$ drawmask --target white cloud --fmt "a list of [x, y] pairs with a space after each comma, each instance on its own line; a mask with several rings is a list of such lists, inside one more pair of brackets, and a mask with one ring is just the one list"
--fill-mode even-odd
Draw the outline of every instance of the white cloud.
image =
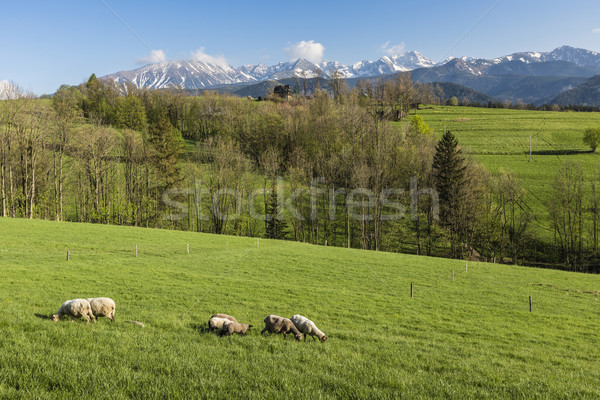
[[390, 46], [390, 41], [388, 41], [381, 46], [381, 50], [386, 54], [391, 56], [396, 55], [402, 55], [404, 52], [405, 48], [405, 44], [406, 43], [402, 42], [398, 44]]
[[596, 28], [591, 30], [593, 31], [591, 32], [595, 33], [600, 34], [600, 28]]
[[315, 63], [319, 63], [323, 59], [325, 48], [321, 43], [315, 43], [313, 39], [308, 41], [301, 41], [284, 49], [285, 53], [290, 59], [294, 59], [303, 58], [311, 62]]
[[167, 60], [166, 55], [164, 51], [159, 49], [160, 50], [153, 50], [147, 55], [136, 60], [137, 64], [144, 65], [148, 64], [152, 64], [166, 62]]
[[200, 61], [209, 64], [214, 64], [224, 66], [228, 65], [225, 56], [222, 54], [214, 56], [207, 54], [204, 47], [199, 47], [196, 51], [192, 52], [192, 59], [196, 61]]

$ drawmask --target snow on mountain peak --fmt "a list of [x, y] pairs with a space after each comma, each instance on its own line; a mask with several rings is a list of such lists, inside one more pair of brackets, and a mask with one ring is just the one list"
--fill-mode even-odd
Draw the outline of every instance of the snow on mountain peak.
[[232, 84], [248, 83], [297, 77], [306, 78], [322, 77], [329, 78], [335, 73], [339, 73], [343, 78], [362, 78], [432, 67], [452, 63], [456, 68], [475, 75], [482, 75], [488, 68], [504, 63], [522, 62], [526, 64], [553, 61], [566, 61], [581, 66], [600, 67], [600, 54], [592, 51], [563, 46], [548, 52], [519, 52], [489, 60], [480, 58], [464, 57], [459, 58], [451, 57], [437, 64], [417, 51], [409, 51], [399, 55], [386, 55], [375, 61], [362, 60], [351, 65], [345, 65], [335, 61], [324, 61], [314, 63], [304, 58], [299, 58], [269, 66], [263, 63], [243, 65], [239, 67], [233, 67], [226, 63], [224, 57], [217, 58], [215, 62], [209, 57], [196, 57], [192, 60], [174, 61], [147, 65], [136, 70], [120, 72], [103, 77], [113, 79], [120, 84], [129, 82], [139, 86], [153, 89], [173, 87], [193, 89], [215, 87]]

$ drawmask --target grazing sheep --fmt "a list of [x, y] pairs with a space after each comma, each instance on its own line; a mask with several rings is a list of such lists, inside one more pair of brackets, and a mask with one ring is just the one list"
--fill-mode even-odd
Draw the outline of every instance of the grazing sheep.
[[83, 299], [75, 299], [73, 300], [68, 300], [63, 303], [57, 313], [52, 315], [51, 319], [56, 322], [60, 320], [63, 315], [70, 315], [72, 322], [75, 322], [75, 318], [79, 318], [80, 317], [85, 319], [88, 324], [90, 319], [90, 317], [95, 324], [96, 320], [92, 312], [90, 304], [87, 300]]
[[304, 341], [308, 335], [313, 336], [313, 340], [316, 340], [315, 336], [319, 338], [321, 342], [324, 342], [327, 338], [325, 334], [315, 326], [314, 322], [300, 315], [294, 315], [291, 319], [297, 329], [304, 334]]
[[114, 323], [115, 306], [115, 302], [111, 299], [106, 297], [99, 297], [97, 298], [89, 298], [87, 299], [90, 304], [93, 313], [96, 318], [103, 316], [108, 318]]
[[215, 317], [211, 317], [208, 322], [209, 331], [212, 331], [217, 329], [221, 329], [225, 323], [229, 322], [233, 322], [229, 320], [224, 318]]
[[299, 342], [303, 337], [302, 333], [296, 328], [294, 324], [290, 319], [274, 315], [268, 315], [264, 320], [265, 324], [265, 328], [261, 332], [262, 335], [264, 332], [275, 333], [283, 333], [284, 339], [288, 333], [292, 333]]
[[213, 314], [211, 318], [221, 318], [226, 319], [233, 322], [237, 322], [237, 320], [232, 316], [226, 314], [222, 314], [218, 313], [217, 314]]
[[243, 336], [247, 335], [246, 334], [253, 326], [248, 324], [233, 322], [229, 321], [225, 323], [224, 322], [221, 333], [222, 335], [226, 335], [228, 336], [234, 334], [232, 333], [237, 333]]

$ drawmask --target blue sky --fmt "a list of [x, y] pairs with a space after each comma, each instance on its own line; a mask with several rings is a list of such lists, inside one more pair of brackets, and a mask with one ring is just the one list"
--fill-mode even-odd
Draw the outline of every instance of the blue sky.
[[491, 58], [519, 51], [549, 51], [564, 44], [600, 52], [600, 4], [598, 0], [568, 2], [551, 0], [542, 1], [512, 0], [446, 1], [355, 1], [335, 2], [306, 0], [302, 2], [270, 1], [211, 1], [49, 0], [2, 1], [0, 32], [0, 80], [9, 80], [37, 94], [54, 92], [62, 83], [79, 84], [93, 72], [100, 76], [122, 70], [134, 69], [150, 59], [190, 59], [193, 55], [226, 61], [233, 66], [261, 62], [272, 64], [303, 54], [348, 64], [365, 59], [372, 60], [391, 53], [415, 49], [436, 62], [450, 55]]

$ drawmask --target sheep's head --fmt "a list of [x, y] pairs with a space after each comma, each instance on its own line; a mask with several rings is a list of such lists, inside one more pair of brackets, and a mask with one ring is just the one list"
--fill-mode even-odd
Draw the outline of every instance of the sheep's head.
[[299, 333], [295, 334], [295, 337], [297, 341], [301, 341], [303, 339], [303, 335], [302, 333]]
[[53, 314], [50, 318], [51, 320], [55, 322], [59, 321], [59, 315], [57, 314]]
[[324, 336], [320, 339], [321, 342], [325, 342], [327, 340], [327, 336], [326, 335], [322, 335]]
[[248, 325], [247, 329], [249, 330], [247, 331], [251, 330], [252, 327], [253, 329], [253, 325]]

